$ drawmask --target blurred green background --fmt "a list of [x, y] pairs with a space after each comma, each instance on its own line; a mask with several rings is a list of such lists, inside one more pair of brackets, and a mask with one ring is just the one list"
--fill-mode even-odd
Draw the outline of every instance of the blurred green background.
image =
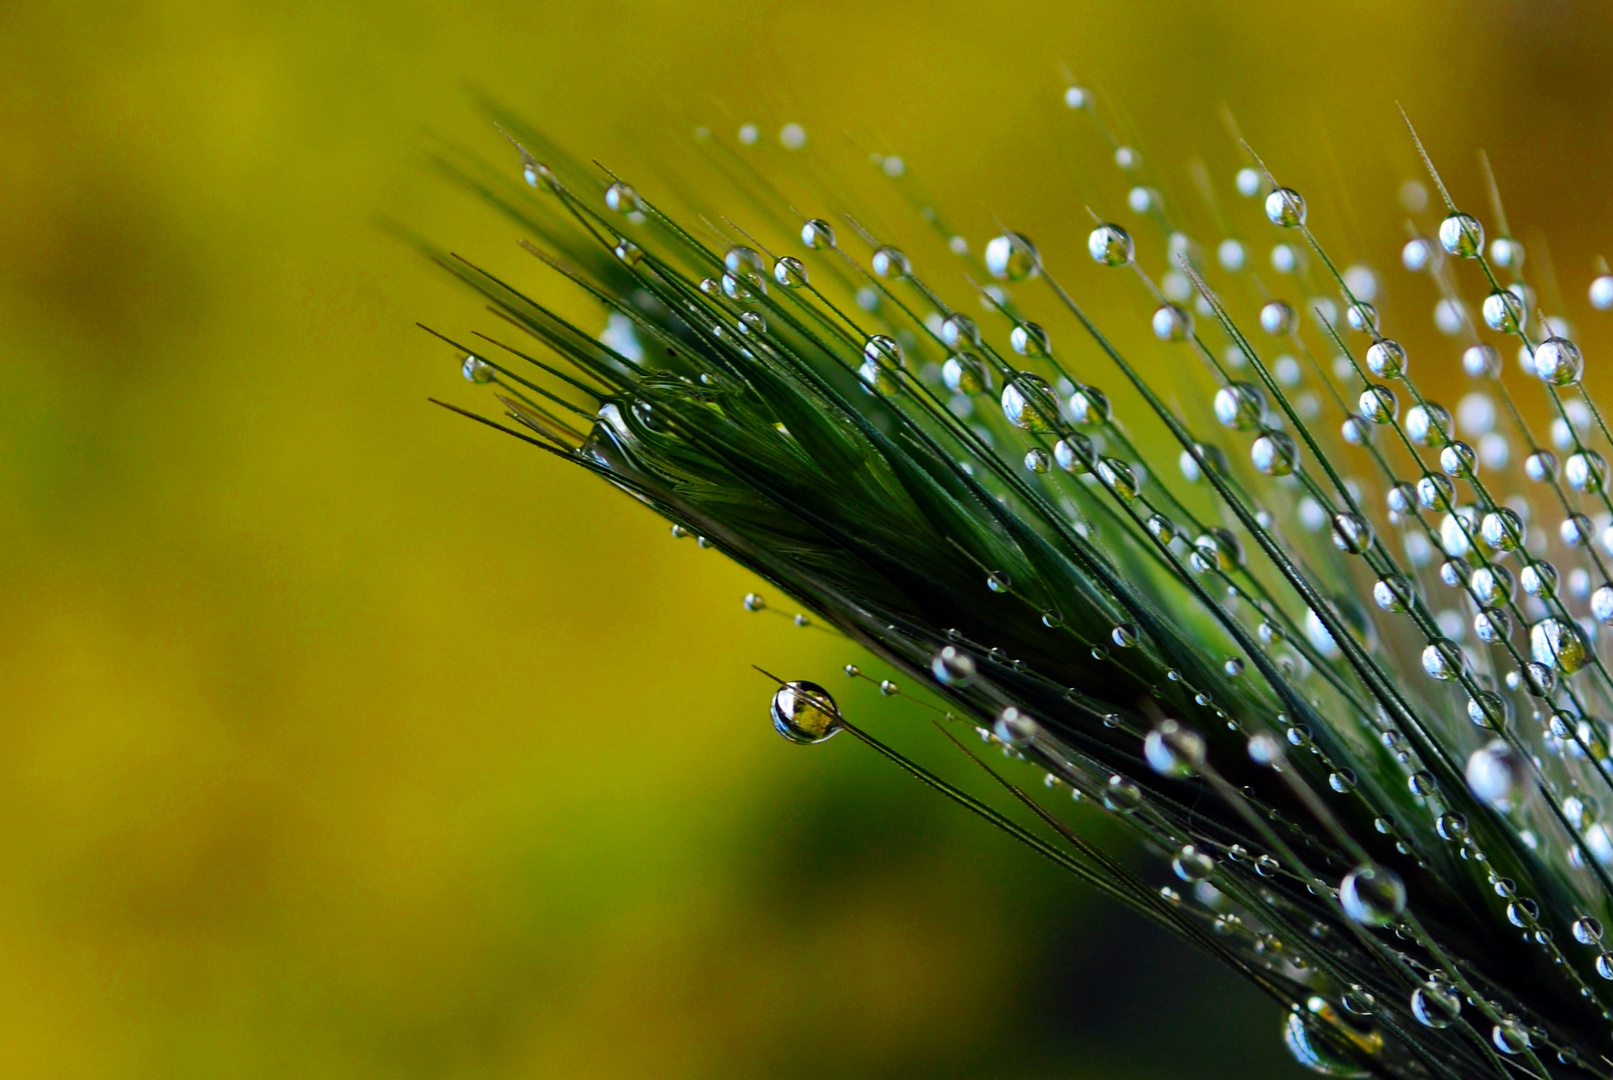
[[[1181, 184], [1186, 156], [1203, 152], [1225, 186], [1235, 159], [1217, 116], [1224, 99], [1276, 170], [1307, 193], [1324, 237], [1387, 273], [1387, 313], [1434, 348], [1428, 298], [1401, 283], [1396, 187], [1414, 168], [1394, 102], [1415, 116], [1462, 203], [1484, 207], [1474, 150], [1489, 147], [1520, 239], [1542, 232], [1593, 368], [1613, 338], [1583, 304], [1592, 258], [1612, 246], [1607, 199], [1613, 140], [1608, 8], [1568, 3], [1212, 2], [586, 3], [12, 2], [0, 9], [0, 743], [0, 1059], [9, 1075], [37, 1077], [1075, 1077], [1298, 1076], [1278, 1043], [1275, 1008], [842, 741], [808, 752], [784, 745], [765, 722], [768, 686], [748, 665], [827, 682], [854, 653], [834, 638], [740, 610], [748, 577], [582, 474], [425, 405], [427, 394], [465, 398], [452, 358], [411, 325], [480, 326], [475, 303], [375, 226], [379, 214], [536, 281], [511, 229], [425, 166], [432, 134], [508, 154], [468, 103], [469, 84], [515, 105], [585, 157], [632, 164], [653, 195], [644, 133], [794, 120], [900, 154], [977, 241], [1002, 214], [1063, 260], [1079, 254], [1091, 190], [1072, 195], [1071, 142], [1058, 64], [1112, 95], [1155, 162]], [[847, 689], [845, 707], [922, 748], [918, 713]]]

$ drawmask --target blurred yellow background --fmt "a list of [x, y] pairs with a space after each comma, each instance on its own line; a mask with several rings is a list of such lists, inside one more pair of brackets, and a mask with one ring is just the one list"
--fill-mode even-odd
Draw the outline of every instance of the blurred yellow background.
[[[854, 653], [834, 638], [740, 609], [749, 578], [579, 472], [427, 406], [426, 395], [466, 398], [451, 356], [411, 326], [478, 327], [476, 304], [375, 225], [383, 214], [495, 266], [517, 266], [512, 230], [424, 164], [433, 134], [507, 154], [468, 101], [471, 84], [513, 104], [583, 156], [646, 167], [640, 136], [704, 116], [716, 128], [794, 120], [898, 152], [976, 239], [1002, 214], [1065, 260], [1079, 253], [1089, 191], [1073, 197], [1059, 64], [1113, 96], [1153, 160], [1179, 180], [1188, 154], [1234, 162], [1216, 107], [1224, 99], [1275, 168], [1308, 193], [1323, 236], [1386, 272], [1386, 311], [1439, 343], [1393, 258], [1405, 236], [1394, 192], [1414, 166], [1394, 102], [1415, 116], [1460, 200], [1486, 211], [1473, 152], [1489, 147], [1521, 240], [1542, 231], [1593, 370], [1613, 340], [1583, 303], [1592, 258], [1612, 247], [1613, 81], [1607, 8], [1561, 2], [913, 3], [463, 3], [11, 2], [0, 11], [0, 587], [0, 1071], [15, 1077], [1102, 1077], [1298, 1075], [1278, 1045], [1276, 1008], [1077, 889], [843, 740], [811, 752], [785, 746], [766, 724], [767, 684], [748, 665], [827, 682]], [[850, 688], [845, 706], [900, 735], [917, 716]]]

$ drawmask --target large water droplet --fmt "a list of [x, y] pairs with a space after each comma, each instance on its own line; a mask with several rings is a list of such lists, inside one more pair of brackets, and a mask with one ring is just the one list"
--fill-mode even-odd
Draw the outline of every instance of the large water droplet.
[[1264, 397], [1259, 388], [1251, 384], [1234, 382], [1220, 388], [1213, 399], [1213, 410], [1217, 419], [1223, 426], [1236, 430], [1251, 430], [1258, 426], [1265, 408]]
[[1359, 1063], [1356, 1055], [1375, 1056], [1382, 1051], [1382, 1036], [1375, 1031], [1359, 1030], [1349, 1023], [1322, 998], [1313, 995], [1302, 1009], [1297, 1006], [1284, 1018], [1283, 1037], [1285, 1046], [1298, 1063], [1313, 1072], [1331, 1077], [1364, 1078], [1372, 1074]]
[[1550, 665], [1563, 674], [1573, 674], [1582, 668], [1590, 656], [1580, 629], [1571, 623], [1552, 617], [1537, 622], [1530, 629], [1530, 650], [1532, 659], [1538, 663]]
[[1506, 742], [1496, 738], [1469, 756], [1465, 771], [1467, 785], [1475, 797], [1497, 809], [1506, 810], [1512, 806], [1525, 777], [1525, 764]]
[[495, 369], [477, 356], [469, 355], [464, 361], [462, 367], [462, 374], [467, 380], [477, 384], [485, 384], [492, 381], [496, 376]]
[[1002, 280], [1021, 281], [1037, 275], [1040, 271], [1038, 251], [1027, 238], [1017, 233], [1007, 232], [994, 238], [987, 243], [984, 254], [985, 266], [993, 276]]
[[1136, 784], [1119, 775], [1111, 775], [1103, 790], [1102, 800], [1105, 807], [1114, 812], [1128, 814], [1139, 808], [1142, 802], [1142, 791]]
[[1516, 1055], [1524, 1052], [1530, 1048], [1531, 1040], [1528, 1030], [1522, 1023], [1514, 1018], [1505, 1018], [1492, 1027], [1492, 1043], [1501, 1052], [1510, 1055]]
[[828, 221], [821, 219], [811, 219], [804, 223], [801, 230], [801, 241], [810, 248], [821, 249], [833, 248], [836, 244], [835, 230]]
[[791, 742], [806, 744], [823, 742], [838, 732], [842, 725], [837, 705], [827, 690], [818, 684], [805, 680], [788, 682], [781, 686], [771, 700], [770, 715], [774, 726], [780, 735]]
[[976, 663], [971, 655], [950, 644], [942, 648], [933, 658], [931, 664], [932, 673], [938, 682], [946, 685], [957, 686], [967, 685], [976, 675]]
[[1386, 866], [1363, 865], [1349, 872], [1342, 881], [1339, 890], [1340, 903], [1348, 917], [1357, 922], [1373, 926], [1384, 926], [1392, 924], [1404, 910], [1406, 903], [1406, 891], [1400, 877]]
[[1192, 883], [1202, 881], [1210, 877], [1216, 867], [1212, 857], [1189, 844], [1182, 847], [1172, 860], [1172, 870], [1179, 879]]
[[1183, 778], [1193, 775], [1203, 767], [1206, 750], [1202, 736], [1172, 719], [1161, 720], [1149, 733], [1144, 742], [1145, 757], [1151, 768], [1162, 775], [1175, 778]]
[[605, 192], [605, 202], [611, 210], [624, 214], [630, 214], [643, 211], [643, 202], [636, 190], [628, 184], [619, 181], [610, 185]]
[[779, 258], [775, 263], [773, 270], [774, 279], [781, 285], [790, 288], [800, 288], [806, 286], [809, 280], [806, 268], [802, 261], [791, 256], [785, 256]]
[[1403, 346], [1391, 339], [1378, 339], [1367, 349], [1366, 362], [1369, 369], [1380, 378], [1393, 379], [1403, 377], [1407, 366], [1407, 355]]
[[1484, 228], [1476, 218], [1462, 213], [1453, 213], [1442, 221], [1439, 227], [1439, 241], [1447, 253], [1464, 258], [1475, 258], [1481, 253], [1484, 243]]
[[1102, 224], [1090, 232], [1088, 240], [1088, 252], [1094, 260], [1103, 265], [1112, 267], [1124, 265], [1131, 260], [1133, 252], [1133, 241], [1126, 229], [1114, 224]]
[[1292, 437], [1281, 431], [1272, 430], [1263, 433], [1251, 446], [1251, 460], [1257, 470], [1264, 474], [1274, 476], [1284, 476], [1292, 474], [1297, 466], [1299, 453], [1297, 445]]
[[1021, 372], [1005, 386], [1001, 396], [1001, 404], [1005, 418], [1016, 427], [1033, 432], [1048, 432], [1059, 417], [1059, 402], [1057, 396], [1045, 379], [1030, 372]]
[[1461, 1010], [1460, 999], [1441, 983], [1429, 982], [1417, 988], [1411, 996], [1411, 1010], [1415, 1019], [1424, 1026], [1434, 1029], [1445, 1029], [1459, 1017]]
[[1570, 486], [1579, 491], [1593, 494], [1602, 492], [1607, 486], [1608, 466], [1605, 458], [1598, 452], [1590, 450], [1582, 450], [1569, 456], [1564, 465], [1564, 476]]
[[1268, 219], [1273, 223], [1286, 228], [1296, 227], [1304, 224], [1306, 219], [1306, 205], [1304, 199], [1294, 189], [1284, 188], [1277, 188], [1266, 196], [1264, 207]]

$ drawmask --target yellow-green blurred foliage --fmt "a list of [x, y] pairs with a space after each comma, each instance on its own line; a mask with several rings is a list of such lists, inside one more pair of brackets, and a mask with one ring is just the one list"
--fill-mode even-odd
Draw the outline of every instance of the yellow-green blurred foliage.
[[[1076, 0], [1060, 3], [329, 2], [10, 2], [0, 8], [0, 1068], [14, 1077], [321, 1077], [1222, 1076], [1285, 1073], [1272, 1007], [1089, 897], [844, 740], [811, 752], [785, 746], [765, 723], [766, 684], [748, 664], [824, 681], [853, 654], [831, 637], [740, 610], [748, 578], [581, 473], [424, 404], [461, 391], [452, 357], [411, 326], [418, 317], [459, 332], [480, 324], [474, 303], [374, 224], [382, 214], [537, 282], [509, 227], [424, 165], [433, 134], [507, 154], [467, 101], [471, 83], [518, 107], [583, 155], [630, 164], [646, 193], [657, 192], [641, 138], [702, 117], [725, 132], [749, 117], [900, 153], [977, 243], [1001, 215], [1073, 266], [1091, 202], [1118, 214], [1115, 184], [1066, 161], [1096, 152], [1061, 113], [1059, 63], [1112, 94], [1151, 158], [1188, 192], [1181, 163], [1199, 151], [1223, 174], [1235, 160], [1215, 111], [1224, 98], [1276, 169], [1308, 193], [1322, 236], [1390, 273], [1389, 317], [1425, 329], [1432, 298], [1401, 279], [1395, 188], [1414, 165], [1393, 105], [1404, 102], [1447, 167], [1456, 198], [1483, 208], [1474, 150], [1492, 151], [1516, 229], [1539, 264], [1542, 230], [1594, 370], [1613, 340], [1582, 302], [1592, 258], [1609, 245], [1610, 104], [1606, 9], [1560, 2], [1471, 3]], [[847, 707], [922, 749], [920, 717], [848, 689]]]

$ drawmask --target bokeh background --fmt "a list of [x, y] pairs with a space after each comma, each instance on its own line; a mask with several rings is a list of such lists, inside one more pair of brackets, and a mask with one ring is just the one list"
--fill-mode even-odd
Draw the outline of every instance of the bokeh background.
[[[855, 654], [835, 638], [741, 611], [748, 578], [578, 472], [426, 406], [426, 395], [465, 397], [451, 357], [411, 326], [421, 317], [456, 331], [479, 325], [475, 304], [375, 224], [384, 214], [498, 267], [519, 267], [512, 230], [424, 164], [435, 136], [505, 153], [468, 98], [473, 85], [518, 107], [582, 155], [631, 164], [653, 194], [648, 134], [794, 120], [902, 156], [974, 239], [1009, 217], [1060, 259], [1078, 254], [1087, 219], [1071, 156], [1096, 153], [1062, 114], [1060, 64], [1094, 87], [1183, 189], [1181, 163], [1201, 152], [1225, 185], [1236, 160], [1216, 112], [1223, 100], [1283, 177], [1307, 192], [1324, 237], [1386, 272], [1386, 311], [1434, 350], [1430, 297], [1402, 284], [1397, 186], [1415, 167], [1394, 103], [1415, 116], [1462, 203], [1484, 207], [1475, 150], [1491, 150], [1518, 236], [1550, 260], [1593, 369], [1613, 340], [1583, 302], [1593, 258], [1612, 246], [1613, 68], [1607, 7], [1561, 1], [1300, 4], [1275, 0], [828, 3], [532, 0], [503, 3], [14, 0], [0, 7], [0, 968], [0, 1058], [8, 1075], [36, 1077], [1236, 1077], [1301, 1075], [1279, 1046], [1275, 1008], [842, 741], [808, 752], [782, 744], [764, 719], [768, 686], [748, 665], [826, 681]], [[845, 707], [925, 753], [919, 713], [847, 687]]]

